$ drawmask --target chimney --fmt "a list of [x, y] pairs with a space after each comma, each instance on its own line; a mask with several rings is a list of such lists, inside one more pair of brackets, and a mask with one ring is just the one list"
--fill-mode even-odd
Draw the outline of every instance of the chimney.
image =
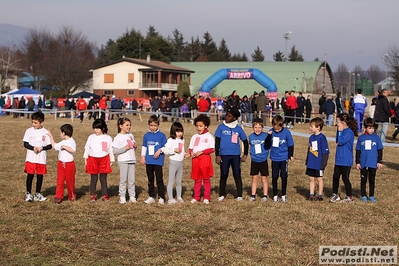
[[151, 58], [149, 53], [147, 56], [147, 63], [150, 63], [151, 62]]

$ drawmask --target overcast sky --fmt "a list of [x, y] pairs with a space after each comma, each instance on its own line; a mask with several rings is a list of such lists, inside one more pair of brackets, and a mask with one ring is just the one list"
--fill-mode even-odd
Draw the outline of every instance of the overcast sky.
[[133, 28], [145, 35], [150, 24], [163, 36], [171, 36], [174, 29], [178, 29], [183, 35], [186, 41], [198, 36], [202, 39], [203, 34], [208, 31], [218, 46], [224, 37], [231, 53], [246, 53], [249, 59], [258, 45], [268, 61], [272, 61], [272, 55], [278, 51], [285, 52], [286, 41], [283, 37], [285, 32], [292, 31], [288, 43], [289, 50], [294, 44], [306, 61], [312, 61], [317, 58], [322, 61], [325, 55], [334, 72], [340, 63], [344, 63], [351, 70], [358, 64], [365, 70], [374, 63], [384, 69], [382, 57], [390, 45], [399, 45], [399, 24], [398, 20], [399, 0], [228, 0], [145, 0], [32, 0], [2, 1], [0, 15], [0, 24], [4, 23], [37, 29], [45, 28], [56, 34], [62, 24], [79, 30], [99, 46], [109, 39], [115, 40], [125, 32]]

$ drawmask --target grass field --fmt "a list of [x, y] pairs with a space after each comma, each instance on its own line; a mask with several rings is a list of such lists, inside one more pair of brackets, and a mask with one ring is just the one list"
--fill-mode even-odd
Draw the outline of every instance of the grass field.
[[[328, 198], [331, 194], [335, 147], [335, 143], [329, 142], [331, 153], [325, 179], [325, 200], [321, 202], [310, 202], [306, 200], [308, 196], [308, 177], [304, 174], [305, 166], [307, 138], [295, 136], [295, 161], [289, 164], [288, 203], [261, 202], [259, 196], [255, 202], [248, 202], [252, 180], [249, 174], [250, 159], [241, 166], [244, 186], [244, 202], [234, 202], [235, 187], [231, 173], [227, 185], [228, 196], [224, 202], [218, 203], [219, 170], [215, 166], [215, 177], [212, 181], [211, 205], [190, 204], [193, 183], [189, 176], [191, 164], [189, 160], [185, 160], [183, 183], [184, 204], [168, 205], [146, 205], [142, 202], [148, 197], [147, 182], [144, 166], [138, 164], [136, 168], [136, 188], [139, 203], [122, 205], [118, 203], [119, 170], [115, 163], [108, 179], [110, 202], [89, 202], [89, 176], [84, 169], [83, 148], [87, 138], [92, 132], [91, 121], [85, 120], [81, 125], [77, 119], [73, 122], [77, 151], [74, 159], [77, 165], [76, 188], [78, 198], [76, 202], [64, 201], [60, 206], [53, 203], [55, 189], [57, 154], [54, 150], [48, 152], [48, 173], [44, 178], [42, 193], [49, 199], [45, 202], [25, 203], [24, 198], [26, 176], [23, 171], [25, 155], [22, 140], [25, 130], [31, 126], [29, 119], [24, 118], [0, 117], [0, 141], [1, 145], [0, 184], [1, 189], [0, 200], [0, 265], [201, 265], [318, 265], [318, 245], [398, 245], [399, 239], [398, 168], [398, 147], [385, 147], [384, 152], [384, 167], [377, 171], [376, 192], [377, 204], [361, 203], [360, 198], [360, 177], [356, 169], [352, 167], [351, 178], [355, 201], [349, 204], [329, 203]], [[140, 145], [147, 128], [146, 117], [141, 123], [137, 116], [128, 115], [132, 120], [132, 132]], [[59, 142], [59, 126], [72, 121], [65, 118], [55, 120], [51, 115], [47, 115], [45, 125]], [[185, 126], [186, 146], [194, 131], [194, 127], [187, 122]], [[117, 133], [116, 120], [108, 121], [109, 133], [113, 138]], [[335, 137], [335, 127], [324, 127], [323, 131], [327, 137]], [[170, 122], [161, 123], [160, 129], [168, 136]], [[296, 125], [295, 131], [308, 133], [308, 125]], [[209, 131], [214, 132], [217, 126], [214, 117]], [[164, 180], [167, 184], [167, 162], [164, 168]], [[340, 193], [345, 195], [341, 180]], [[271, 195], [271, 181], [269, 177], [269, 195]], [[393, 128], [389, 128], [388, 136], [392, 135]], [[248, 135], [252, 128], [245, 128]], [[260, 182], [257, 195], [261, 194]], [[140, 147], [135, 154], [139, 158]], [[34, 178], [33, 189], [36, 183]]]

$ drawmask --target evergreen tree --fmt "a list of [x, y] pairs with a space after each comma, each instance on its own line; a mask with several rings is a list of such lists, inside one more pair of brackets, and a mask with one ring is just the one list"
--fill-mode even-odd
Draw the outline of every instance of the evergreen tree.
[[188, 60], [183, 60], [183, 54], [185, 46], [184, 38], [181, 32], [179, 32], [176, 28], [173, 32], [173, 38], [169, 41], [173, 44], [174, 52], [171, 59], [172, 62], [186, 61]]
[[189, 97], [190, 95], [190, 89], [188, 83], [186, 81], [182, 81], [182, 83], [181, 81], [177, 88], [178, 97]]
[[230, 61], [231, 55], [226, 43], [226, 42], [223, 38], [219, 46], [219, 54], [217, 62], [218, 61]]
[[198, 61], [201, 55], [201, 45], [198, 35], [196, 39], [195, 40], [192, 36], [191, 38], [191, 42], [184, 47], [182, 53], [181, 57], [183, 62], [184, 61], [194, 62]]
[[258, 45], [257, 47], [254, 51], [254, 53], [250, 56], [252, 57], [252, 61], [257, 62], [263, 62], [265, 60], [265, 56], [263, 55], [262, 50], [261, 51]]
[[280, 62], [285, 61], [285, 57], [283, 53], [280, 51], [276, 52], [278, 53], [273, 54], [273, 60], [277, 62]]
[[206, 61], [217, 61], [218, 57], [218, 50], [216, 44], [213, 40], [212, 36], [208, 33], [210, 32], [206, 32], [203, 36], [204, 41], [202, 44], [202, 53], [204, 57], [203, 60]]
[[294, 45], [291, 50], [291, 52], [288, 57], [288, 60], [291, 61], [304, 61], [303, 56], [302, 58], [302, 54], [299, 53], [298, 50], [295, 49], [295, 45]]

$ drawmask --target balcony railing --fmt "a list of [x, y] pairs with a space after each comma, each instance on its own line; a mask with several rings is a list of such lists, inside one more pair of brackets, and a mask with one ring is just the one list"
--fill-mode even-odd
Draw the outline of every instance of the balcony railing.
[[139, 85], [139, 89], [156, 89], [163, 90], [176, 91], [178, 86], [178, 84], [160, 83], [140, 83]]

